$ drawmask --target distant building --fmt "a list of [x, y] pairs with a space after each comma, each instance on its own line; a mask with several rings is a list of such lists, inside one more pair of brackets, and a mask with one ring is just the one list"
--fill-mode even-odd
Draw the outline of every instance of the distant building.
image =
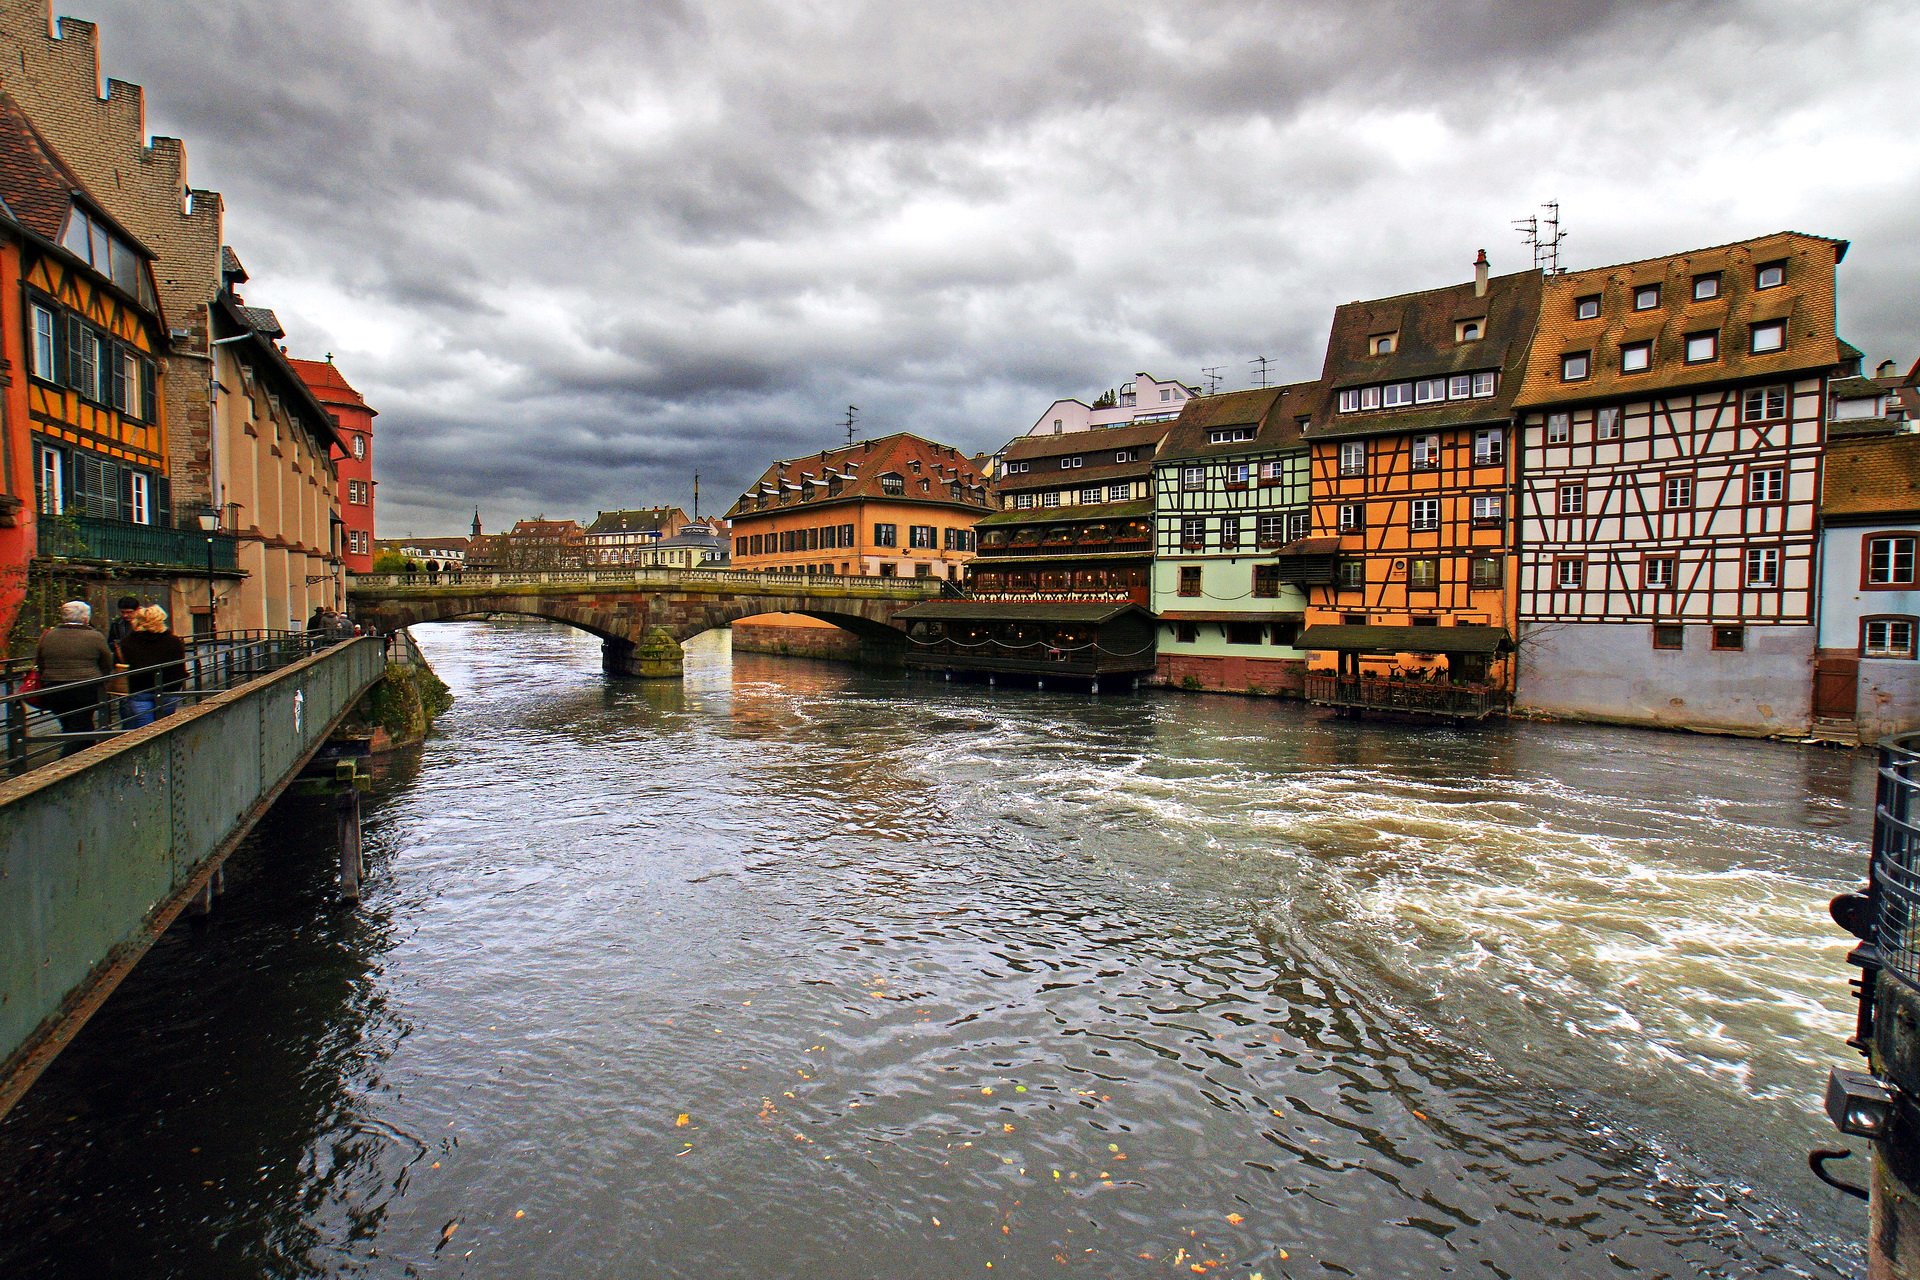
[[[494, 537], [487, 549], [486, 558], [490, 567], [502, 572], [573, 570], [587, 567], [587, 552], [584, 540], [585, 531], [574, 519], [550, 520], [540, 517], [529, 520], [519, 520], [507, 533]], [[469, 542], [470, 552], [475, 538]]]
[[706, 524], [685, 523], [675, 535], [663, 538], [636, 553], [642, 558], [637, 563], [648, 566], [693, 569], [707, 568], [714, 569], [731, 567], [729, 534]]
[[419, 566], [419, 571], [431, 573], [458, 572], [465, 568], [471, 539], [464, 537], [443, 537], [439, 538], [414, 538], [375, 540], [372, 545], [375, 556], [391, 551], [404, 556]]
[[1075, 398], [1058, 400], [1048, 407], [1025, 434], [1031, 436], [1067, 434], [1099, 428], [1174, 420], [1185, 407], [1186, 401], [1201, 394], [1200, 389], [1177, 382], [1162, 382], [1143, 372], [1110, 393], [1096, 398], [1092, 405]]
[[582, 539], [589, 564], [596, 566], [650, 563], [640, 555], [647, 547], [677, 535], [689, 524], [685, 512], [676, 506], [627, 510], [601, 511], [586, 529]]
[[1821, 511], [1822, 560], [1819, 641], [1813, 680], [1813, 734], [1846, 743], [1867, 743], [1920, 727], [1920, 503], [1920, 435], [1904, 430], [1894, 433], [1846, 437], [1830, 442], [1826, 453]]
[[341, 442], [341, 456], [338, 460], [339, 515], [343, 526], [342, 555], [348, 573], [370, 573], [374, 553], [376, 496], [373, 475], [373, 418], [378, 415], [346, 380], [330, 358], [321, 361], [294, 359], [287, 360], [315, 397], [334, 415], [336, 430]]

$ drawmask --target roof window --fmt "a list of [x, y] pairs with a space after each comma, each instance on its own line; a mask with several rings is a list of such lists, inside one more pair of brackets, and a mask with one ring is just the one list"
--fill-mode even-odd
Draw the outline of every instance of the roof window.
[[1720, 296], [1721, 288], [1721, 278], [1718, 272], [1696, 275], [1693, 279], [1692, 296], [1695, 301], [1707, 300]]
[[1782, 261], [1775, 261], [1757, 265], [1755, 272], [1755, 289], [1761, 290], [1779, 287], [1785, 284], [1786, 263]]
[[1576, 320], [1584, 320], [1598, 318], [1601, 310], [1601, 296], [1596, 294], [1576, 298], [1574, 306]]
[[1396, 348], [1397, 335], [1393, 334], [1372, 335], [1369, 339], [1369, 353], [1375, 355], [1384, 355], [1393, 353]]
[[1456, 321], [1456, 342], [1466, 342], [1480, 340], [1484, 331], [1482, 319]]
[[1633, 309], [1637, 311], [1649, 310], [1659, 308], [1661, 301], [1661, 290], [1658, 284], [1637, 287], [1634, 293]]

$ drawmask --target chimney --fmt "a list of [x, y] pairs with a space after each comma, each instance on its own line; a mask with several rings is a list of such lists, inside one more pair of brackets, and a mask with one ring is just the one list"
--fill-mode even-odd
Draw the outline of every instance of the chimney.
[[1489, 271], [1489, 264], [1485, 250], [1480, 249], [1475, 264], [1475, 297], [1485, 297], [1488, 289]]
[[1888, 379], [1897, 376], [1897, 367], [1894, 361], [1888, 359], [1882, 361], [1876, 368], [1876, 379]]

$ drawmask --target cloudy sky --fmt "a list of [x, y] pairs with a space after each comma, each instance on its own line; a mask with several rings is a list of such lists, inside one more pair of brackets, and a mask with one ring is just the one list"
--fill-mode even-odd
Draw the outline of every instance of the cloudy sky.
[[851, 402], [866, 433], [907, 429], [972, 450], [997, 448], [1059, 396], [1090, 397], [1140, 371], [1197, 382], [1203, 366], [1225, 366], [1225, 389], [1249, 385], [1250, 357], [1268, 355], [1281, 378], [1314, 376], [1336, 303], [1464, 280], [1479, 247], [1504, 271], [1531, 261], [1509, 222], [1556, 197], [1565, 211], [1567, 265], [1597, 266], [1791, 227], [1853, 241], [1843, 272], [1842, 330], [1875, 361], [1919, 356], [1920, 140], [1913, 131], [1920, 0], [872, 0], [71, 0], [58, 10], [101, 22], [107, 73], [147, 86], [151, 129], [187, 139], [194, 182], [225, 193], [229, 238], [253, 274], [247, 301], [277, 309], [297, 356], [329, 352], [378, 409], [381, 536], [461, 531], [476, 503], [490, 529], [521, 516], [691, 500], [691, 474], [702, 473], [703, 510], [720, 510], [766, 462], [845, 440], [836, 422]]

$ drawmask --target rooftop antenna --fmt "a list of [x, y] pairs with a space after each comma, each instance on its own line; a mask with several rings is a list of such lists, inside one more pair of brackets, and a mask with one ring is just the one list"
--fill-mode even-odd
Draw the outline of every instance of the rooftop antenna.
[[700, 475], [696, 471], [693, 476], [693, 520], [697, 523], [699, 519]]
[[1258, 356], [1247, 362], [1258, 366], [1256, 374], [1257, 386], [1264, 388], [1268, 386], [1268, 370], [1269, 358], [1264, 356]]
[[1210, 396], [1218, 393], [1218, 387], [1223, 378], [1224, 365], [1213, 367], [1203, 367], [1201, 371], [1208, 384], [1206, 394]]
[[1568, 235], [1561, 227], [1559, 201], [1548, 201], [1541, 207], [1548, 211], [1546, 218], [1534, 216], [1513, 221], [1513, 226], [1521, 232], [1525, 243], [1532, 249], [1534, 269], [1550, 274], [1561, 274], [1566, 270], [1559, 263], [1559, 245]]
[[854, 430], [855, 420], [859, 407], [850, 405], [847, 408], [846, 418], [844, 424], [846, 428], [848, 445], [851, 446], [854, 442]]

